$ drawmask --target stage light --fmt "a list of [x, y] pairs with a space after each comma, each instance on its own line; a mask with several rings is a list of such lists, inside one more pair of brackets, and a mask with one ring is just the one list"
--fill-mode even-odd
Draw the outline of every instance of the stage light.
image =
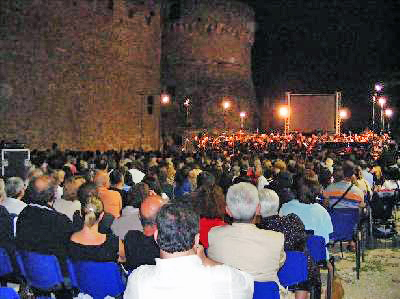
[[289, 108], [287, 106], [283, 106], [279, 108], [279, 116], [282, 118], [288, 118], [289, 116]]
[[240, 118], [245, 118], [246, 116], [246, 112], [240, 112]]
[[350, 117], [350, 113], [348, 109], [347, 108], [343, 108], [339, 110], [339, 115], [340, 119], [344, 120], [349, 118]]

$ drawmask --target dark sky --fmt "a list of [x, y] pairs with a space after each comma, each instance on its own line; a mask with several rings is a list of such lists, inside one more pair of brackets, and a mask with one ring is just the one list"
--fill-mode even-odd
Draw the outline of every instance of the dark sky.
[[[247, 0], [255, 8], [257, 25], [256, 40], [253, 53], [253, 76], [259, 98], [268, 97], [277, 98], [286, 91], [309, 92], [326, 92], [343, 91], [343, 104], [352, 110], [352, 118], [346, 125], [354, 127], [362, 127], [368, 124], [371, 106], [368, 101], [374, 82], [381, 80], [385, 82], [400, 80], [400, 1], [339, 0], [289, 1]], [[388, 87], [385, 91], [390, 95], [390, 100], [395, 107], [399, 86]]]

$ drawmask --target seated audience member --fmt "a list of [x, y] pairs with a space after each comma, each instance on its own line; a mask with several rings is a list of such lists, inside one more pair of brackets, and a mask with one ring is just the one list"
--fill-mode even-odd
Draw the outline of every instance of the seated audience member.
[[[16, 226], [16, 240], [17, 250], [24, 250], [57, 256], [61, 266], [62, 273], [67, 274], [67, 270], [65, 262], [68, 254], [67, 249], [70, 237], [73, 231], [72, 223], [67, 216], [58, 212], [52, 207], [54, 200], [56, 186], [50, 177], [46, 176], [37, 177], [32, 187], [32, 192], [30, 197], [31, 203], [25, 208], [21, 212], [18, 218]], [[56, 298], [72, 298], [70, 289], [63, 289], [56, 292]]]
[[124, 190], [125, 183], [123, 172], [117, 169], [113, 169], [109, 174], [111, 187], [110, 186], [109, 190], [117, 191], [121, 195], [122, 201], [122, 207], [124, 207], [127, 205], [128, 197], [128, 192]]
[[273, 230], [284, 234], [284, 247], [285, 251], [289, 250], [294, 251], [303, 251], [306, 238], [306, 235], [304, 225], [300, 218], [294, 214], [290, 214], [286, 216], [278, 216], [279, 202], [279, 198], [276, 192], [270, 189], [263, 189], [259, 191], [260, 211], [261, 219], [257, 227], [267, 230]]
[[229, 225], [212, 228], [208, 235], [208, 256], [216, 261], [229, 265], [251, 274], [256, 281], [274, 281], [279, 283], [277, 272], [284, 262], [286, 257], [284, 251], [284, 237], [282, 233], [257, 228], [254, 223], [257, 215], [260, 209], [258, 191], [256, 187], [249, 183], [242, 182], [232, 186], [228, 190], [226, 200], [227, 207], [226, 211], [233, 219], [233, 224]]
[[135, 161], [133, 162], [129, 162], [125, 165], [128, 167], [128, 170], [131, 175], [132, 180], [134, 184], [137, 184], [141, 182], [145, 175], [140, 169], [139, 171], [140, 166], [141, 166], [139, 162]]
[[365, 180], [367, 180], [367, 181], [372, 188], [374, 185], [374, 178], [373, 174], [369, 172], [368, 165], [364, 160], [361, 160], [360, 162], [360, 166], [362, 170], [362, 174]]
[[120, 194], [116, 191], [108, 190], [110, 186], [110, 181], [108, 173], [106, 171], [100, 170], [95, 175], [94, 181], [97, 186], [98, 194], [100, 198], [103, 203], [105, 212], [109, 213], [116, 218], [119, 218], [122, 208], [122, 199]]
[[77, 192], [80, 186], [85, 183], [85, 178], [78, 176], [70, 177], [65, 180], [63, 195], [62, 199], [56, 199], [53, 206], [55, 210], [61, 213], [66, 215], [73, 222], [73, 216], [76, 211], [81, 211], [81, 204], [78, 198]]
[[7, 210], [10, 214], [14, 214], [19, 215], [22, 210], [27, 206], [22, 200], [25, 192], [25, 186], [24, 182], [21, 178], [17, 177], [9, 177], [6, 182], [5, 188], [7, 196], [1, 203]]
[[400, 189], [400, 170], [397, 168], [393, 168], [395, 167], [391, 168], [388, 168], [386, 172], [385, 173], [385, 180], [382, 186], [382, 189], [385, 190], [393, 190]]
[[40, 252], [46, 254], [53, 254], [60, 257], [66, 257], [66, 245], [72, 232], [72, 223], [67, 216], [56, 211], [53, 207], [54, 200], [55, 186], [50, 177], [46, 176], [41, 176], [34, 181], [32, 201], [20, 214], [17, 221], [17, 232], [16, 241], [18, 249]]
[[371, 197], [372, 196], [372, 192], [371, 187], [368, 182], [363, 176], [362, 170], [360, 166], [356, 166], [354, 170], [354, 174], [356, 179], [355, 182], [356, 186], [361, 190], [362, 190], [364, 194], [364, 199], [366, 195], [367, 196]]
[[[77, 192], [78, 200], [80, 201], [81, 207], [86, 205], [89, 198], [93, 196], [98, 197], [97, 187], [94, 183], [86, 182], [79, 187]], [[105, 234], [111, 233], [111, 226], [114, 220], [114, 218], [111, 214], [104, 212], [104, 215], [101, 220], [99, 224], [99, 232]], [[82, 229], [84, 224], [83, 223], [83, 219], [81, 215], [81, 211], [76, 211], [74, 215], [73, 221], [74, 227], [74, 231], [78, 231]]]
[[320, 185], [315, 182], [304, 180], [303, 178], [299, 178], [296, 185], [297, 190], [296, 195], [297, 198], [290, 201], [282, 206], [279, 213], [282, 217], [291, 214], [296, 214], [302, 221], [306, 230], [313, 230], [315, 235], [324, 237], [326, 243], [329, 243], [329, 234], [333, 232], [333, 228], [331, 218], [326, 209], [318, 203], [316, 203], [316, 199], [320, 192]]
[[[278, 216], [279, 202], [279, 196], [272, 190], [268, 189], [264, 189], [259, 191], [261, 221], [257, 226], [263, 229], [275, 231], [283, 233], [285, 238], [284, 245], [285, 251], [300, 251], [305, 252], [306, 234], [303, 222], [301, 220], [296, 214], [289, 214], [286, 216]], [[320, 287], [321, 284], [318, 269], [313, 263], [310, 257], [308, 257], [308, 275], [309, 279], [307, 282], [297, 285], [296, 290], [296, 299], [307, 298], [307, 293], [311, 290], [311, 286]]]
[[3, 205], [3, 201], [6, 199], [6, 195], [4, 183], [3, 179], [0, 179], [0, 247], [4, 248], [7, 252], [12, 253], [15, 249], [14, 239], [13, 232], [13, 223], [12, 218], [7, 210]]
[[203, 185], [194, 192], [193, 193], [193, 205], [195, 210], [200, 216], [200, 242], [207, 250], [208, 246], [208, 233], [212, 227], [217, 226], [225, 225], [224, 218], [225, 211], [226, 205], [224, 196], [222, 188], [214, 184], [210, 186]]
[[62, 185], [64, 184], [65, 176], [65, 172], [62, 170], [56, 170], [53, 175], [54, 180], [57, 187], [55, 196], [56, 200], [62, 198], [63, 194], [63, 189]]
[[71, 235], [68, 250], [71, 257], [78, 260], [89, 260], [101, 262], [118, 262], [116, 261], [125, 262], [125, 253], [122, 241], [118, 239], [118, 237], [112, 234], [103, 234], [99, 232], [99, 223], [104, 215], [103, 206], [101, 201], [98, 197], [90, 196], [82, 208], [82, 216], [84, 220], [84, 226], [80, 231], [76, 232]]
[[162, 207], [156, 218], [156, 229], [154, 236], [160, 248], [160, 259], [156, 259], [156, 265], [144, 265], [133, 271], [129, 278], [126, 290], [123, 299], [152, 299], [156, 298], [173, 299], [198, 299], [209, 298], [250, 299], [253, 295], [254, 282], [250, 275], [225, 265], [219, 265], [205, 257], [203, 249], [199, 244], [199, 216], [191, 210], [178, 204], [168, 204]]
[[[143, 231], [143, 228], [140, 220], [139, 213], [139, 208], [136, 206], [143, 200], [137, 201], [132, 197], [133, 193], [130, 193], [128, 199], [127, 205], [123, 209], [120, 217], [114, 220], [111, 227], [112, 232], [116, 235], [122, 240], [125, 238], [126, 233], [130, 230], [134, 230]], [[135, 185], [134, 190], [136, 187], [142, 183]]]
[[[329, 185], [323, 192], [324, 198], [328, 199], [331, 198], [334, 200], [330, 201], [330, 205], [334, 204], [344, 193], [345, 195], [343, 199], [335, 206], [336, 208], [343, 207], [364, 207], [364, 195], [363, 191], [356, 186], [354, 182], [354, 163], [350, 161], [345, 161], [342, 166], [343, 174], [343, 179], [334, 183]], [[349, 191], [345, 194], [345, 193], [349, 188]]]
[[142, 230], [129, 230], [125, 236], [124, 240], [126, 256], [126, 269], [129, 271], [133, 270], [140, 266], [145, 264], [150, 265], [155, 265], [155, 258], [159, 258], [159, 248], [153, 237], [156, 226], [156, 217], [160, 209], [166, 202], [158, 195], [151, 195], [143, 201], [140, 207], [140, 219], [142, 226]]

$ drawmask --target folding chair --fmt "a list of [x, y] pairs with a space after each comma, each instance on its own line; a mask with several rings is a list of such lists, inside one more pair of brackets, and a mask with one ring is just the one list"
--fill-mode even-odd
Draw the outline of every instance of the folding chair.
[[286, 251], [286, 260], [285, 262], [278, 272], [278, 277], [280, 282], [283, 287], [291, 287], [295, 285], [308, 280], [308, 274], [307, 259], [306, 255], [302, 252], [298, 251]]
[[254, 288], [253, 299], [279, 299], [280, 297], [279, 288], [277, 283], [275, 282], [254, 282]]
[[10, 257], [8, 253], [4, 248], [0, 248], [0, 281], [2, 286], [6, 286], [8, 279], [8, 277], [14, 273], [14, 269], [13, 269]]
[[[325, 239], [321, 236], [313, 235], [313, 231], [307, 231], [308, 236], [307, 237], [307, 241], [306, 243], [308, 252], [312, 258], [315, 264], [324, 269], [328, 270], [327, 283], [327, 299], [331, 299], [332, 295], [332, 285], [334, 273], [334, 263], [332, 259], [329, 261], [327, 260], [326, 247]], [[333, 266], [329, 268], [329, 262]]]
[[93, 297], [93, 299], [103, 299], [108, 295], [112, 297], [116, 297], [121, 296], [126, 287], [122, 271], [118, 264], [113, 262], [99, 262], [79, 260], [74, 260], [73, 264], [77, 280], [78, 287], [80, 291]]
[[356, 267], [357, 279], [359, 279], [360, 268], [361, 260], [361, 232], [359, 229], [360, 217], [360, 213], [358, 208], [336, 208], [329, 210], [333, 226], [333, 233], [330, 234], [330, 239], [333, 243], [340, 242], [340, 247], [343, 258], [343, 246], [342, 242], [344, 241], [348, 242], [355, 241], [356, 245]]
[[0, 287], [0, 298], [9, 299], [20, 299], [20, 297], [17, 292], [13, 289], [12, 288]]
[[76, 280], [71, 263], [67, 260], [67, 264], [71, 286], [65, 285], [65, 280], [61, 270], [60, 264], [56, 256], [52, 255], [48, 255], [27, 251], [19, 251], [17, 257], [18, 265], [19, 263], [23, 275], [26, 279], [28, 286], [32, 289], [33, 293], [41, 298], [50, 298], [50, 294], [61, 289], [76, 286]]

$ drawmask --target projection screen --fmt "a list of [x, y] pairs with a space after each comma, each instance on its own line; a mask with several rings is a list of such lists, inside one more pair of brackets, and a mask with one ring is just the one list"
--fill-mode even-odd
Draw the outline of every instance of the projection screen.
[[287, 95], [290, 112], [289, 121], [289, 130], [307, 133], [318, 131], [332, 133], [336, 133], [337, 116], [340, 98], [340, 93], [330, 94], [294, 94], [288, 93]]

